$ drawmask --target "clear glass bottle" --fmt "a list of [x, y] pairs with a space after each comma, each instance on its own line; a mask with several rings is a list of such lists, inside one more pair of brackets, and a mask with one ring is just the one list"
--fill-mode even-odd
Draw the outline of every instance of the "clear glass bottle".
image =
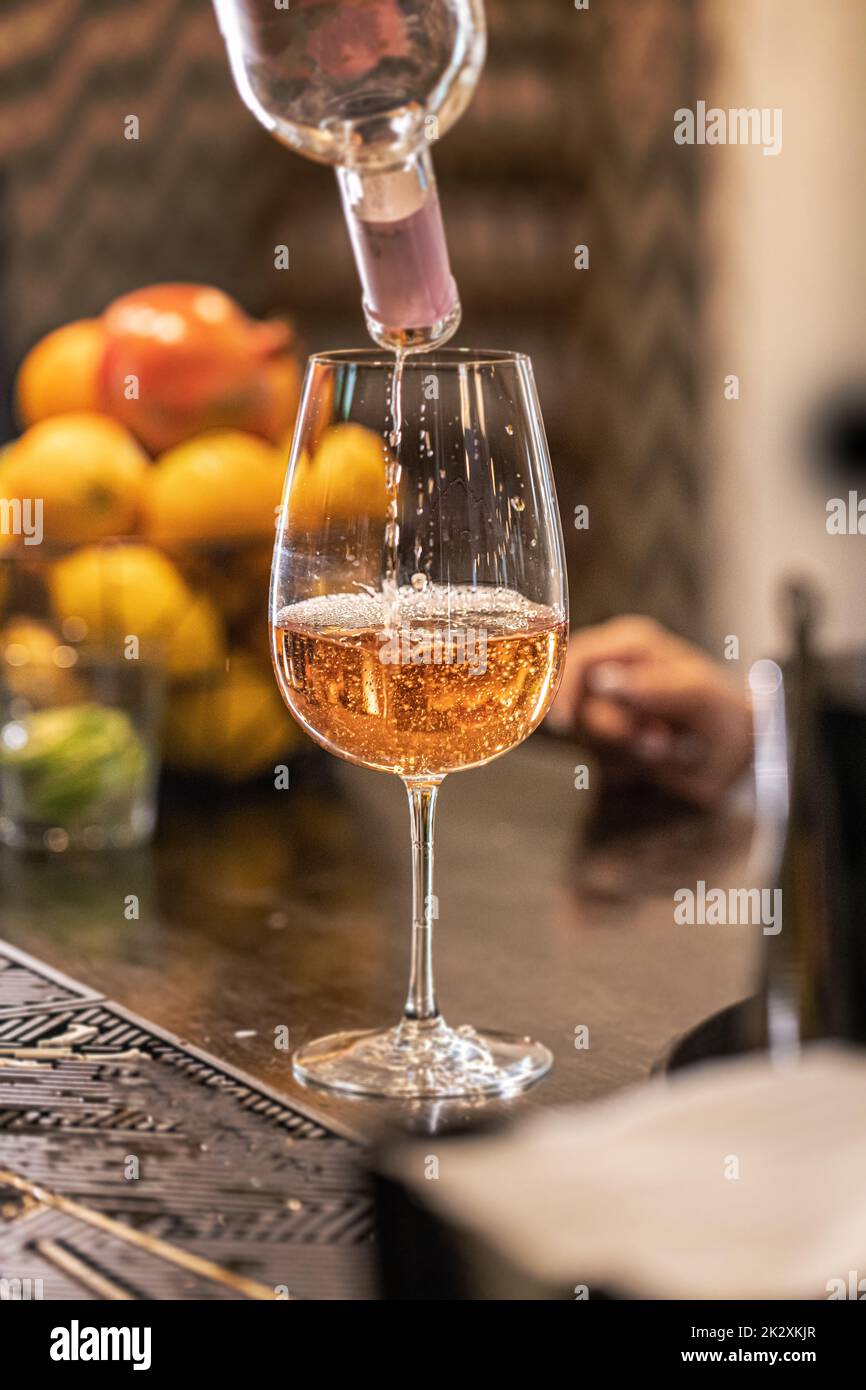
[[375, 342], [392, 349], [417, 350], [442, 345], [458, 327], [462, 310], [451, 271], [429, 146], [462, 114], [472, 95], [485, 57], [486, 35], [482, 0], [265, 0], [214, 0], [236, 85], [247, 107], [278, 140], [310, 158], [336, 166], [345, 215], [362, 285], [366, 324]]

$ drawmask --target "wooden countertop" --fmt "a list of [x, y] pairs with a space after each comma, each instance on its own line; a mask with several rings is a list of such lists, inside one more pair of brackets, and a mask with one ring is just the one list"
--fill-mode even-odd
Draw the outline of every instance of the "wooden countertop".
[[[275, 1029], [289, 1027], [292, 1045], [325, 1031], [397, 1022], [405, 991], [409, 941], [409, 834], [405, 795], [397, 780], [345, 765], [314, 752], [294, 773], [291, 789], [192, 797], [169, 789], [156, 843], [150, 851], [80, 860], [3, 854], [3, 937], [118, 1002], [355, 1131], [369, 1134], [390, 1114], [427, 1130], [470, 1114], [470, 1107], [418, 1105], [393, 1109], [376, 1102], [343, 1101], [296, 1086], [286, 1053], [274, 1047]], [[703, 816], [626, 791], [575, 790], [573, 768], [582, 757], [573, 746], [536, 735], [526, 745], [486, 768], [448, 778], [441, 792], [437, 832], [437, 978], [440, 1003], [448, 1021], [532, 1033], [554, 1049], [555, 1068], [536, 1089], [505, 1105], [509, 1110], [590, 1099], [642, 1078], [673, 1037], [750, 991], [759, 939], [751, 927], [675, 925], [672, 893], [703, 878], [709, 886], [744, 886], [749, 825], [732, 814]], [[589, 1048], [575, 1049], [575, 1028], [589, 1028]]]

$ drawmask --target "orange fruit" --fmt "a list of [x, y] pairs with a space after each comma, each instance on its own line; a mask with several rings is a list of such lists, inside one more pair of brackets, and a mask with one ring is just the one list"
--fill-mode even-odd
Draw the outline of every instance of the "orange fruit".
[[53, 416], [31, 426], [0, 458], [0, 496], [42, 501], [42, 537], [49, 546], [93, 540], [127, 533], [136, 523], [148, 459], [125, 428], [104, 415], [82, 411]]
[[148, 476], [144, 504], [144, 531], [151, 539], [167, 546], [201, 541], [273, 538], [283, 472], [277, 449], [260, 438], [233, 429], [205, 433], [163, 454]]
[[18, 414], [25, 427], [54, 415], [80, 410], [95, 411], [99, 409], [100, 397], [99, 377], [105, 345], [105, 331], [99, 319], [85, 319], [72, 322], [47, 334], [24, 357], [16, 379], [16, 398]]

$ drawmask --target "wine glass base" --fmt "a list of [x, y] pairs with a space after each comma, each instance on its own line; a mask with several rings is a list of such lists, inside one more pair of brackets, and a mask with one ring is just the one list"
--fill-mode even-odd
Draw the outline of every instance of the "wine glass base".
[[512, 1095], [535, 1083], [550, 1069], [553, 1059], [549, 1049], [532, 1039], [490, 1031], [478, 1032], [466, 1024], [453, 1030], [441, 1019], [421, 1022], [405, 1020], [391, 1029], [336, 1033], [316, 1040], [298, 1050], [292, 1058], [294, 1076], [304, 1084], [347, 1095], [399, 1099], [448, 1099]]

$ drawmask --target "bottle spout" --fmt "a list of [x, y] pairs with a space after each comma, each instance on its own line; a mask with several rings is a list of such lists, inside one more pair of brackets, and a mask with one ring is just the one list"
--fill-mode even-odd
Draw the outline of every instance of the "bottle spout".
[[436, 183], [429, 152], [423, 148], [406, 160], [390, 168], [338, 167], [337, 177], [353, 250], [362, 286], [365, 317], [370, 335], [379, 344], [392, 350], [419, 351], [443, 345], [458, 328], [462, 312], [456, 285], [451, 272]]

